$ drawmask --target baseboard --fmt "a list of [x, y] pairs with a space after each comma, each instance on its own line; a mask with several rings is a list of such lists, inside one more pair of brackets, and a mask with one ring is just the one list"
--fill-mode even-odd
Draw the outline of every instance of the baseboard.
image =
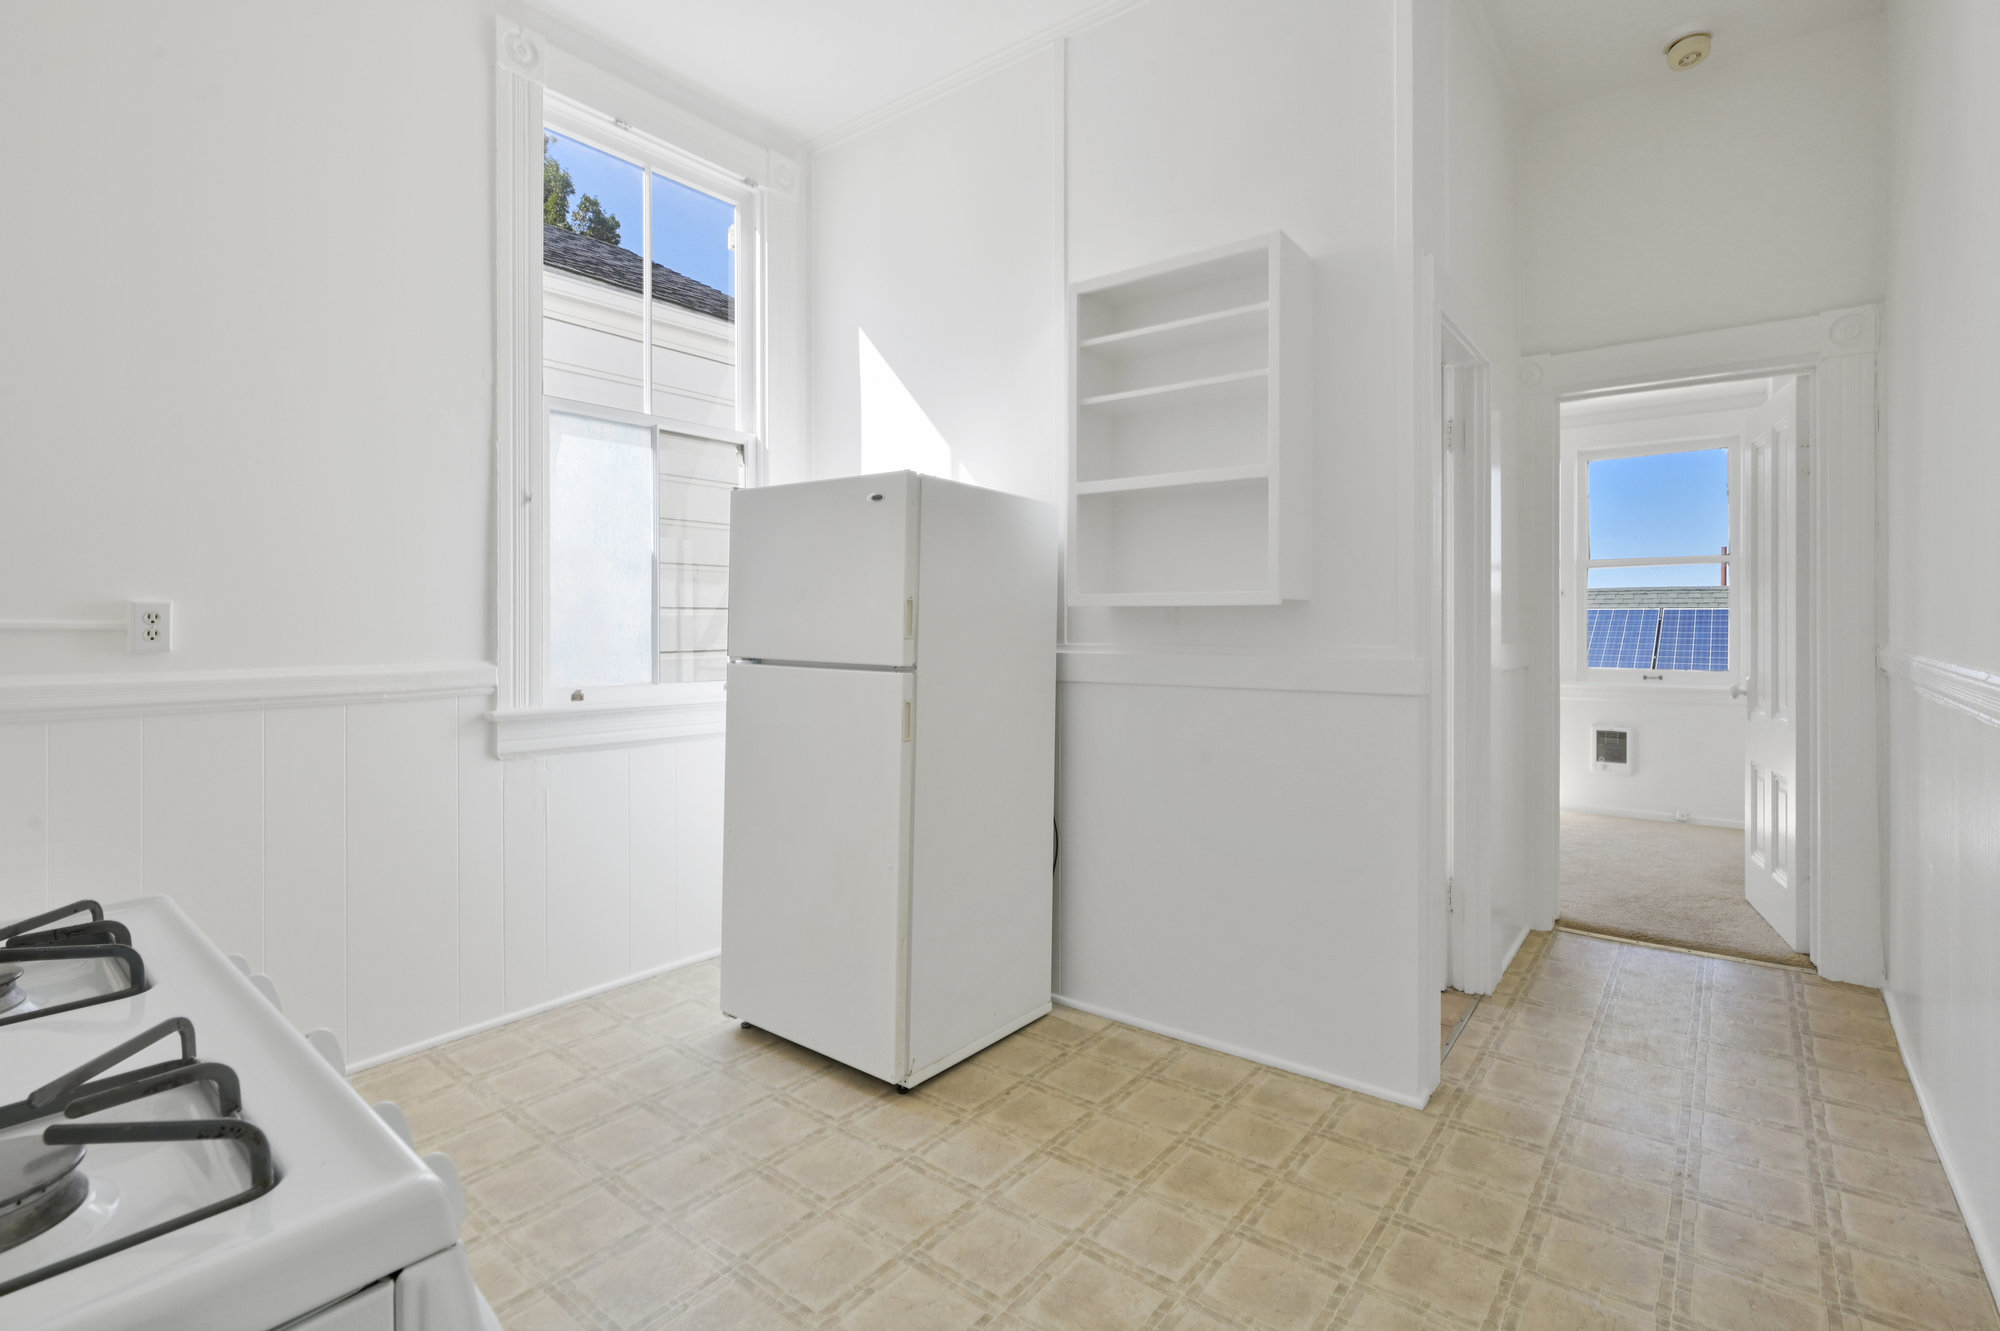
[[721, 955], [719, 948], [672, 961], [477, 1023], [472, 1024], [384, 1053], [348, 1063], [346, 1071], [350, 1075], [460, 1039], [547, 1012], [558, 1007], [695, 965]]
[[1182, 1030], [1056, 993], [1054, 1003], [1183, 1042], [1288, 1072], [1314, 1080], [1416, 1109], [1424, 1109], [1429, 1097], [1397, 1092], [1232, 1044]]
[[1051, 1012], [1052, 1004], [1045, 1003], [1030, 1011], [1005, 1023], [992, 1032], [977, 1039], [958, 1050], [913, 1072], [899, 1084], [912, 1088], [969, 1058]]
[[1511, 945], [1507, 948], [1495, 974], [1495, 985], [1503, 979], [1532, 931], [1529, 927], [1523, 926], [1516, 935]]
[[[1673, 812], [1659, 812], [1597, 806], [1561, 805], [1561, 811], [1660, 822], [1682, 822]], [[1685, 821], [1691, 825], [1722, 828], [1741, 831], [1745, 825], [1740, 819], [1734, 820], [1691, 816]]]
[[1900, 1016], [1896, 996], [1885, 987], [1882, 992], [1901, 1057], [1940, 1162], [1996, 1302], [2000, 1302], [2000, 1252], [1985, 1229], [1984, 1218], [1970, 1203], [1970, 1192], [1962, 1183], [1962, 1175], [1954, 1163], [1954, 1153], [1944, 1134], [1923, 1080], [1907, 1052], [1911, 1047], [1906, 1024]]

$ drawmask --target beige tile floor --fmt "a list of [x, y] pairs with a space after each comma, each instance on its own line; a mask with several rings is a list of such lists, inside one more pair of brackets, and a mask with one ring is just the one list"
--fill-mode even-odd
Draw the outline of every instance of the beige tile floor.
[[1991, 1331], [2000, 1323], [1915, 1103], [1878, 995], [1793, 972], [1559, 934], [1532, 936], [1497, 994], [1483, 1001], [1447, 1060], [1444, 1086], [1419, 1113], [1062, 1009], [907, 1097], [719, 1016], [712, 964], [632, 986], [359, 1075], [362, 1093], [402, 1103], [424, 1148], [451, 1151], [472, 1196], [466, 1233], [479, 1279], [510, 1331], [552, 1327], [1153, 1328], [1822, 1328]]
[[1441, 991], [1440, 1020], [1440, 1049], [1448, 1051], [1454, 1034], [1478, 1001], [1477, 997], [1451, 989]]

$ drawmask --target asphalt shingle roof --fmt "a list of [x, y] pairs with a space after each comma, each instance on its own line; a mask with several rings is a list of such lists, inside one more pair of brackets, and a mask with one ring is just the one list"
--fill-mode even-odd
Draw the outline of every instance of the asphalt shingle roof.
[[1588, 588], [1587, 607], [1592, 608], [1630, 607], [1639, 608], [1728, 608], [1730, 589], [1722, 586], [1702, 586], [1698, 587], [1676, 587]]
[[[545, 223], [543, 243], [544, 265], [638, 293], [642, 290], [642, 260], [639, 255], [625, 249]], [[733, 323], [733, 297], [654, 262], [652, 276], [653, 299]]]

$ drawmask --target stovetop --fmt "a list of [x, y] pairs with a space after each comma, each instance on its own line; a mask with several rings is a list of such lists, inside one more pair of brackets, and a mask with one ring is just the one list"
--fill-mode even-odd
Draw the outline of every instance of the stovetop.
[[[18, 968], [27, 998], [0, 1013], [0, 1163], [28, 1161], [25, 1184], [0, 1168], [0, 1232], [35, 1206], [68, 1212], [0, 1253], [0, 1326], [100, 1331], [143, 1326], [168, 1331], [266, 1331], [457, 1243], [457, 1220], [443, 1184], [168, 899], [147, 898], [113, 905], [105, 922], [68, 921], [81, 934], [45, 941], [37, 956], [20, 947], [0, 949], [0, 972]], [[36, 1140], [51, 1149], [82, 1147], [72, 1172], [39, 1155]], [[69, 1195], [33, 1190], [40, 1181]]]

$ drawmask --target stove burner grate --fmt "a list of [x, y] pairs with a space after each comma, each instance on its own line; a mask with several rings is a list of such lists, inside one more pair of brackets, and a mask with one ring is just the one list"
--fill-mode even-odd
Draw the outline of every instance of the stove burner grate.
[[[143, 958], [131, 944], [130, 930], [118, 921], [105, 918], [101, 904], [85, 899], [0, 927], [0, 1027], [135, 995], [149, 989]], [[27, 999], [20, 963], [101, 959], [117, 961], [127, 974], [125, 987], [7, 1015]], [[88, 921], [44, 928], [69, 917], [88, 913]]]
[[[39, 1138], [0, 1139], [0, 1252], [20, 1244], [56, 1225], [76, 1210], [88, 1194], [88, 1180], [77, 1168], [86, 1145], [230, 1140], [241, 1144], [248, 1158], [249, 1184], [241, 1192], [0, 1282], [0, 1297], [247, 1203], [270, 1191], [279, 1182], [268, 1140], [261, 1130], [242, 1119], [239, 1077], [226, 1065], [196, 1060], [194, 1027], [188, 1019], [179, 1016], [162, 1022], [93, 1059], [13, 1105], [0, 1106], [0, 1128], [59, 1112], [71, 1120], [198, 1081], [211, 1085], [220, 1118], [167, 1121], [51, 1124]], [[98, 1076], [168, 1034], [180, 1036], [181, 1058], [120, 1073]]]
[[77, 1167], [85, 1155], [82, 1145], [50, 1145], [32, 1138], [0, 1139], [0, 1253], [15, 1248], [55, 1226], [79, 1208], [89, 1193], [88, 1180]]

